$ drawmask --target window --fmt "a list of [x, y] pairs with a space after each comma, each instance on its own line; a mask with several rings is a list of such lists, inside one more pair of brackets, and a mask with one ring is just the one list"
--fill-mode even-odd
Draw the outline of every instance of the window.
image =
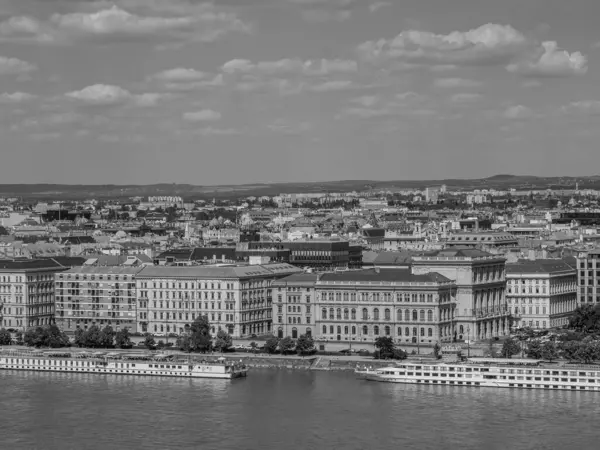
[[398, 327], [397, 332], [398, 336], [402, 336], [402, 328], [400, 327]]
[[418, 319], [418, 314], [416, 310], [413, 310], [412, 315], [412, 319], [413, 321], [417, 321]]
[[379, 309], [377, 308], [376, 307], [373, 311], [374, 320], [379, 320]]
[[433, 336], [433, 332], [432, 328], [428, 328], [428, 337], [432, 337]]
[[410, 321], [410, 312], [409, 310], [405, 310], [405, 321]]
[[427, 313], [427, 321], [431, 322], [432, 320], [433, 322], [433, 313], [430, 309]]
[[341, 320], [342, 318], [341, 308], [337, 308], [336, 313], [336, 318], [337, 320]]
[[364, 320], [368, 320], [368, 312], [367, 308], [363, 308], [362, 311], [362, 319]]
[[327, 334], [327, 327], [328, 326], [324, 325], [323, 324], [322, 329], [323, 334]]
[[384, 314], [384, 316], [385, 320], [391, 320], [391, 313], [390, 309], [386, 308]]
[[328, 316], [327, 318], [327, 310], [326, 308], [322, 308], [322, 319], [327, 320]]
[[391, 332], [391, 330], [389, 326], [385, 326], [384, 331], [386, 336], [390, 336]]
[[424, 321], [425, 319], [425, 311], [423, 310], [421, 310], [419, 315], [420, 317], [420, 321]]
[[397, 310], [397, 321], [402, 321], [402, 310], [398, 309], [400, 310]]
[[352, 333], [354, 336], [356, 333], [356, 327], [354, 326], [351, 327]]
[[367, 335], [368, 333], [368, 326], [364, 325], [362, 328], [362, 331], [363, 335]]
[[344, 309], [344, 320], [348, 320], [349, 318], [349, 311], [346, 307], [346, 309]]
[[378, 326], [374, 326], [374, 335], [379, 335], [379, 328]]
[[353, 308], [351, 311], [351, 320], [356, 320], [356, 310]]

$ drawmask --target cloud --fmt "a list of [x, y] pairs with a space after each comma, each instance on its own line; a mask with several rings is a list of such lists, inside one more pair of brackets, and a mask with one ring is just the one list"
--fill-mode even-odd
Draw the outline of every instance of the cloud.
[[127, 105], [143, 107], [155, 106], [159, 101], [171, 98], [173, 97], [168, 94], [150, 93], [134, 94], [121, 87], [113, 85], [96, 84], [84, 88], [78, 91], [66, 92], [65, 97], [82, 105], [95, 106], [112, 106]]
[[245, 59], [235, 59], [227, 62], [222, 66], [223, 72], [231, 74], [238, 73], [269, 75], [275, 76], [279, 75], [296, 74], [320, 76], [335, 74], [344, 74], [355, 73], [358, 69], [358, 65], [356, 61], [339, 59], [331, 60], [324, 59], [318, 60], [283, 59], [274, 61], [266, 61], [255, 63]]
[[392, 3], [383, 1], [378, 1], [369, 5], [369, 11], [372, 13], [376, 12], [385, 7], [392, 6]]
[[351, 9], [356, 0], [288, 0], [288, 2], [296, 5], [302, 8], [302, 15], [305, 20], [312, 22], [328, 22], [333, 21], [342, 22], [351, 18], [352, 13]]
[[[0, 40], [11, 41], [28, 41], [42, 43], [67, 43], [84, 40], [98, 40], [102, 42], [149, 41], [157, 43], [160, 48], [190, 42], [211, 42], [230, 32], [250, 32], [250, 26], [241, 21], [235, 14], [218, 10], [214, 5], [207, 3], [189, 9], [190, 14], [180, 10], [179, 15], [174, 15], [172, 11], [160, 11], [163, 15], [135, 13], [115, 5], [108, 8], [91, 11], [80, 11], [61, 14], [53, 14], [47, 21], [41, 21], [35, 18], [26, 16], [12, 17], [0, 24]], [[143, 8], [141, 4], [134, 1], [132, 7]]]
[[355, 103], [363, 107], [368, 108], [375, 106], [376, 104], [380, 102], [380, 98], [378, 96], [372, 95], [365, 95], [363, 96], [357, 97], [350, 100], [353, 103]]
[[457, 103], [470, 103], [479, 100], [481, 97], [481, 95], [476, 93], [459, 93], [452, 95], [451, 100], [452, 102]]
[[600, 101], [596, 100], [585, 100], [583, 101], [571, 102], [571, 103], [562, 107], [561, 111], [566, 114], [575, 114], [596, 115], [600, 115]]
[[205, 73], [194, 69], [180, 67], [160, 72], [152, 76], [152, 78], [163, 81], [171, 81], [178, 82], [183, 81], [187, 82], [192, 81], [196, 81], [204, 79], [209, 75]]
[[32, 64], [22, 60], [16, 58], [0, 56], [0, 75], [21, 75], [28, 74], [38, 69], [36, 66]]
[[351, 98], [349, 102], [359, 106], [352, 106], [344, 109], [336, 118], [355, 117], [366, 119], [390, 116], [407, 115], [432, 115], [436, 113], [435, 111], [425, 105], [427, 99], [423, 96], [411, 91], [398, 94], [390, 98], [373, 95], [368, 95]]
[[6, 93], [0, 94], [0, 103], [21, 103], [33, 100], [36, 96], [28, 93], [20, 92], [15, 92], [13, 93]]
[[504, 111], [503, 116], [508, 119], [518, 120], [523, 119], [527, 119], [533, 117], [533, 111], [529, 108], [522, 105], [517, 105], [509, 107]]
[[192, 122], [216, 121], [221, 119], [221, 113], [208, 109], [204, 109], [199, 111], [193, 112], [187, 112], [182, 115], [182, 117], [185, 121]]
[[190, 91], [202, 88], [221, 86], [224, 85], [223, 75], [219, 74], [215, 75], [189, 68], [180, 67], [163, 71], [150, 76], [147, 79], [148, 82], [158, 81], [163, 89], [171, 91]]
[[508, 65], [507, 69], [512, 72], [521, 74], [526, 76], [541, 77], [560, 77], [572, 75], [582, 75], [586, 73], [588, 69], [587, 64], [587, 57], [579, 52], [570, 53], [559, 49], [557, 43], [553, 41], [542, 42], [542, 48], [538, 50], [538, 56], [525, 61], [521, 61]]
[[435, 86], [441, 88], [472, 88], [481, 86], [483, 84], [479, 81], [462, 78], [441, 78], [435, 80], [434, 83]]
[[315, 92], [326, 92], [344, 90], [351, 88], [354, 86], [352, 82], [348, 80], [335, 80], [333, 81], [328, 81], [310, 86], [309, 89]]
[[32, 140], [40, 142], [54, 140], [59, 139], [62, 135], [61, 133], [57, 132], [47, 132], [45, 133], [34, 133], [28, 134], [28, 137]]
[[365, 42], [358, 47], [359, 54], [365, 60], [375, 64], [390, 62], [426, 65], [441, 67], [450, 65], [455, 66], [493, 66], [504, 67], [509, 71], [531, 76], [561, 76], [586, 73], [587, 67], [587, 60], [580, 52], [570, 53], [558, 50], [557, 43], [549, 41], [540, 43], [518, 31], [511, 26], [488, 23], [477, 28], [466, 31], [454, 31], [448, 34], [436, 34], [426, 31], [411, 30], [403, 31], [394, 38]]
[[291, 121], [283, 119], [277, 119], [272, 123], [268, 125], [268, 129], [273, 132], [281, 134], [290, 135], [300, 135], [312, 130], [313, 126], [307, 122], [299, 122]]

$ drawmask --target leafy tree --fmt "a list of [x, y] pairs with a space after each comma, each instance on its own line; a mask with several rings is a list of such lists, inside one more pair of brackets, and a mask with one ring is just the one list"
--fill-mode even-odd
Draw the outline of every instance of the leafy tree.
[[252, 350], [253, 353], [256, 353], [256, 348], [257, 350], [258, 344], [256, 342], [252, 341], [250, 344], [250, 346]]
[[233, 343], [232, 338], [225, 330], [219, 330], [216, 337], [214, 345], [215, 349], [221, 352], [225, 352], [231, 347]]
[[314, 341], [311, 336], [306, 334], [301, 334], [296, 343], [296, 351], [300, 354], [309, 353], [315, 350]]
[[433, 349], [433, 353], [436, 359], [441, 359], [441, 346], [436, 342]]
[[527, 355], [529, 358], [538, 359], [542, 358], [543, 345], [542, 344], [539, 340], [534, 340], [530, 342], [529, 342], [527, 350]]
[[24, 343], [24, 335], [22, 331], [17, 331], [15, 338], [17, 345], [23, 345]]
[[114, 341], [115, 333], [111, 326], [107, 325], [99, 334], [99, 346], [103, 348], [112, 348], [114, 345]]
[[394, 359], [403, 360], [407, 358], [408, 357], [408, 353], [398, 348], [394, 348], [393, 351], [392, 356]]
[[8, 332], [5, 328], [1, 328], [3, 329], [0, 329], [0, 345], [10, 345], [12, 341], [12, 338], [10, 332]]
[[269, 354], [275, 354], [279, 345], [279, 338], [275, 336], [270, 336], [265, 343], [264, 350]]
[[280, 350], [283, 355], [287, 354], [289, 352], [293, 351], [295, 344], [291, 337], [287, 336], [288, 337], [285, 337], [279, 341], [279, 346]]
[[189, 352], [196, 351], [206, 352], [211, 350], [212, 344], [212, 338], [210, 332], [210, 324], [208, 320], [208, 316], [200, 316], [188, 327], [186, 332], [177, 338], [177, 345], [181, 350]]
[[83, 334], [83, 346], [90, 348], [97, 348], [101, 347], [101, 331], [99, 327], [94, 324], [89, 327]]
[[115, 346], [118, 348], [131, 348], [132, 344], [131, 345], [131, 340], [128, 328], [121, 328], [115, 335]]
[[595, 305], [582, 305], [574, 310], [569, 319], [568, 328], [585, 333], [591, 333], [595, 331], [600, 331], [600, 304]]
[[507, 338], [504, 342], [501, 352], [501, 356], [504, 358], [510, 358], [515, 355], [519, 353], [521, 351], [521, 347], [517, 341], [511, 338]]
[[149, 334], [146, 334], [144, 341], [144, 345], [149, 349], [154, 349], [156, 346], [155, 340], [153, 336]]
[[74, 333], [74, 342], [77, 347], [84, 347], [85, 345], [85, 333], [83, 329], [79, 328], [77, 328]]
[[542, 345], [541, 352], [541, 357], [546, 360], [551, 361], [557, 359], [559, 355], [557, 347], [555, 343], [551, 341], [547, 341]]
[[43, 325], [45, 326], [40, 326], [29, 328], [26, 332], [23, 339], [26, 345], [36, 347], [46, 347], [57, 348], [69, 346], [70, 342], [66, 334], [59, 329], [56, 325]]
[[388, 336], [379, 336], [375, 341], [375, 347], [379, 350], [379, 354], [380, 358], [383, 357], [389, 357], [393, 356], [394, 348], [394, 343], [392, 338]]

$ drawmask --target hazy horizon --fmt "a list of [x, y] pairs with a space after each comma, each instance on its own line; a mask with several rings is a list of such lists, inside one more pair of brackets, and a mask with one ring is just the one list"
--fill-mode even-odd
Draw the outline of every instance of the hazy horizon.
[[598, 149], [600, 104], [599, 82], [600, 4], [597, 0], [503, 0], [212, 0], [4, 0], [0, 6], [0, 129], [1, 149], [0, 180], [2, 184], [141, 185], [159, 184], [225, 185], [328, 182], [333, 180], [410, 181], [487, 178], [496, 174], [518, 172], [541, 177], [567, 176], [600, 164]]

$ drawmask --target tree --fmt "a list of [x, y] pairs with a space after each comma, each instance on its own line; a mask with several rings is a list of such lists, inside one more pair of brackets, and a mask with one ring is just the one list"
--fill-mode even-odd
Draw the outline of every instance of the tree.
[[205, 352], [211, 350], [212, 342], [212, 338], [210, 332], [210, 324], [207, 316], [205, 315], [197, 318], [190, 327], [190, 349], [193, 351], [198, 351]]
[[22, 331], [17, 331], [16, 334], [15, 338], [17, 346], [18, 345], [23, 345], [24, 343], [24, 335]]
[[103, 348], [112, 348], [114, 345], [114, 341], [115, 333], [111, 326], [107, 325], [99, 334], [99, 346]]
[[270, 336], [265, 343], [264, 350], [269, 354], [275, 354], [279, 345], [279, 338], [275, 336]]
[[77, 347], [84, 347], [85, 345], [85, 333], [83, 329], [79, 328], [77, 328], [74, 333], [74, 342]]
[[285, 337], [279, 341], [279, 347], [282, 354], [284, 355], [293, 350], [295, 346], [295, 344], [291, 337], [287, 336], [288, 337]]
[[379, 351], [379, 358], [386, 357], [393, 357], [394, 347], [393, 339], [388, 336], [380, 336], [375, 341], [375, 346]]
[[557, 359], [559, 355], [557, 347], [555, 343], [551, 341], [546, 341], [542, 346], [541, 353], [541, 357], [546, 360], [551, 361]]
[[118, 331], [115, 335], [115, 346], [118, 348], [131, 348], [132, 345], [128, 328], [123, 328]]
[[156, 346], [155, 340], [153, 336], [149, 334], [146, 334], [144, 341], [144, 345], [149, 349], [154, 349]]
[[233, 345], [232, 338], [225, 330], [219, 330], [215, 339], [214, 348], [222, 353], [226, 351]]
[[89, 327], [84, 333], [83, 338], [83, 346], [90, 348], [96, 348], [101, 347], [101, 331], [99, 327], [94, 324]]
[[436, 342], [433, 349], [433, 353], [436, 359], [441, 359], [441, 346]]
[[574, 310], [569, 319], [568, 328], [585, 333], [591, 333], [595, 331], [600, 331], [600, 304], [596, 305], [582, 305]]
[[511, 338], [507, 338], [504, 342], [501, 352], [502, 357], [505, 358], [510, 358], [515, 355], [519, 353], [521, 350], [519, 343], [515, 340]]
[[407, 358], [408, 357], [408, 353], [407, 352], [403, 350], [398, 348], [394, 348], [392, 355], [392, 356], [394, 359], [403, 360]]
[[534, 340], [530, 342], [529, 342], [527, 350], [527, 355], [529, 358], [538, 359], [542, 358], [542, 354], [543, 348], [542, 343], [538, 340]]
[[256, 353], [256, 348], [257, 350], [258, 344], [256, 342], [252, 341], [250, 344], [250, 346], [252, 350], [253, 353]]
[[8, 332], [5, 328], [1, 328], [3, 329], [0, 329], [0, 345], [10, 345], [12, 341], [12, 338], [10, 332]]
[[309, 353], [315, 350], [314, 341], [311, 336], [306, 334], [301, 334], [296, 343], [296, 351], [300, 354]]
[[36, 347], [46, 347], [57, 348], [69, 346], [70, 342], [66, 334], [59, 329], [56, 325], [44, 325], [30, 328], [27, 330], [23, 339], [26, 345]]

